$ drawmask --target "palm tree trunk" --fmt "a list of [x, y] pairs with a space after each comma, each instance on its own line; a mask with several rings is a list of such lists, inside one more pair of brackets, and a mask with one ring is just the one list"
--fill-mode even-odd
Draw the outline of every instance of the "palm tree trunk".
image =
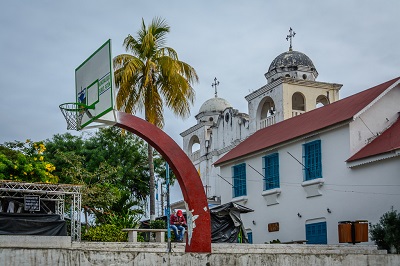
[[149, 183], [150, 201], [150, 220], [153, 221], [155, 220], [155, 182], [154, 171], [153, 152], [153, 148], [148, 143], [148, 159], [150, 175]]

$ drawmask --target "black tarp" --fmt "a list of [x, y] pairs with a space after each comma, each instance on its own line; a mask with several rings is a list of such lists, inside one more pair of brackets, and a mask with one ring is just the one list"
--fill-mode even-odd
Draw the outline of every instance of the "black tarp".
[[66, 223], [64, 220], [61, 220], [59, 215], [55, 214], [39, 214], [17, 213], [0, 213], [0, 235], [34, 235], [57, 236], [67, 236]]
[[238, 204], [230, 202], [225, 204], [210, 208], [211, 224], [211, 237], [213, 243], [237, 243], [240, 236], [242, 243], [248, 243], [246, 231], [240, 216], [241, 213], [253, 212], [253, 210]]

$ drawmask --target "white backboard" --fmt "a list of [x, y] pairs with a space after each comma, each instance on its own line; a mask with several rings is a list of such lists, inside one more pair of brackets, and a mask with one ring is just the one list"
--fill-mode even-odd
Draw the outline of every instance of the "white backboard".
[[82, 129], [104, 116], [108, 113], [113, 110], [114, 104], [114, 81], [112, 60], [111, 47], [111, 40], [108, 40], [79, 66], [75, 71], [76, 95], [76, 102], [85, 104], [90, 107], [83, 117], [81, 124], [81, 129]]

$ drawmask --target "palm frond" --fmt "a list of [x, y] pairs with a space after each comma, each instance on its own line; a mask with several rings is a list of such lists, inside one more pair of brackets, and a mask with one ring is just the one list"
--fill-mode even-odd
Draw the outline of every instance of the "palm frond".
[[139, 29], [135, 38], [129, 35], [125, 38], [124, 43], [125, 49], [134, 55], [122, 55], [118, 56], [114, 59], [115, 71], [115, 81], [119, 88], [117, 99], [117, 107], [130, 113], [144, 110], [146, 120], [151, 123], [162, 128], [164, 124], [164, 105], [171, 109], [176, 116], [185, 117], [190, 114], [190, 105], [194, 103], [195, 93], [192, 84], [199, 81], [196, 71], [188, 64], [179, 60], [177, 52], [173, 48], [165, 46], [166, 34], [171, 30], [165, 20], [159, 17], [155, 17], [147, 27], [143, 18], [140, 30]]

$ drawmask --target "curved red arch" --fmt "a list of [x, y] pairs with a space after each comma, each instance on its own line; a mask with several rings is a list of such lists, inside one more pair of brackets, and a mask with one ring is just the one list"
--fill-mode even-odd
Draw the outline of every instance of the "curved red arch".
[[195, 226], [192, 233], [192, 238], [187, 241], [185, 252], [199, 252], [211, 253], [211, 228], [210, 215], [207, 200], [200, 177], [193, 164], [176, 142], [163, 131], [150, 123], [133, 115], [116, 111], [117, 122], [116, 126], [123, 128], [137, 135], [142, 138], [158, 151], [169, 164], [177, 178], [185, 201], [188, 205], [189, 209], [192, 213], [193, 217], [198, 217], [194, 221]]

